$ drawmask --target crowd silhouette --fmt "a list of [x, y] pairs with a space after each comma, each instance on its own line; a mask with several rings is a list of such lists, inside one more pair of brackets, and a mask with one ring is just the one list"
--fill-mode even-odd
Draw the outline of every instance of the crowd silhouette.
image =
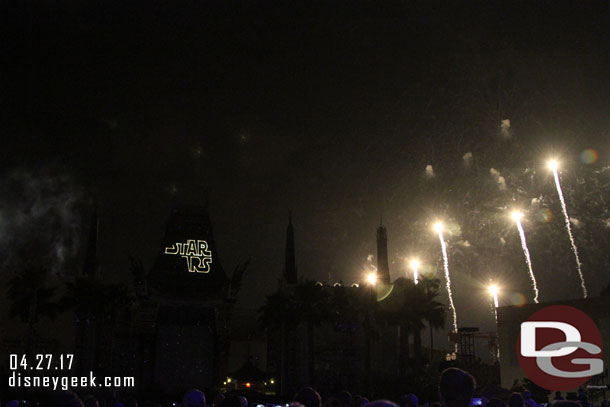
[[[530, 392], [526, 390], [521, 393], [513, 392], [506, 400], [495, 398], [474, 397], [476, 382], [473, 376], [465, 370], [452, 367], [444, 370], [440, 376], [438, 386], [438, 402], [420, 404], [418, 396], [412, 393], [402, 395], [397, 402], [388, 399], [368, 400], [364, 395], [353, 395], [348, 391], [342, 391], [324, 398], [313, 387], [305, 387], [298, 391], [288, 403], [262, 404], [255, 400], [250, 400], [239, 394], [216, 394], [211, 403], [206, 399], [205, 393], [198, 389], [190, 389], [183, 395], [182, 403], [173, 403], [167, 406], [148, 399], [141, 404], [132, 396], [122, 400], [117, 399], [102, 403], [93, 396], [87, 395], [81, 398], [73, 391], [53, 391], [38, 400], [11, 400], [5, 403], [5, 407], [183, 407], [480, 407], [596, 407], [596, 405], [588, 400], [586, 392], [580, 388], [576, 400], [566, 400], [559, 391], [555, 392], [554, 397], [551, 403], [541, 400], [535, 400]], [[608, 400], [603, 399], [597, 407], [608, 407]]]

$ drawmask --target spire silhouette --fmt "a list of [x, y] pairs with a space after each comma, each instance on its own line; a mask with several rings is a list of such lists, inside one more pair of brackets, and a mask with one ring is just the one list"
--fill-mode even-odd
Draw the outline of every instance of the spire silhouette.
[[285, 260], [285, 264], [283, 272], [283, 277], [286, 283], [291, 284], [296, 284], [297, 282], [296, 257], [295, 256], [294, 231], [292, 223], [292, 211], [290, 211], [289, 214], [288, 224], [286, 234]]
[[377, 230], [377, 275], [379, 280], [387, 284], [391, 283], [390, 282], [390, 277], [388, 257], [387, 242], [387, 232], [385, 227], [381, 224]]

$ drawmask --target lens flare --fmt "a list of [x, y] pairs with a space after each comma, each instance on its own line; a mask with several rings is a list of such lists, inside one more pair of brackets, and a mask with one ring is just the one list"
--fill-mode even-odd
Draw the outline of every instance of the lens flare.
[[595, 163], [598, 159], [599, 157], [599, 153], [594, 149], [591, 148], [583, 150], [580, 154], [580, 160], [585, 164], [591, 164]]
[[444, 229], [443, 224], [442, 222], [436, 222], [433, 227], [435, 232], [440, 233], [442, 233], [443, 229]]
[[[521, 221], [522, 216], [519, 212], [515, 211], [513, 214], [513, 218], [517, 226], [520, 238], [522, 249], [523, 250], [530, 278], [531, 279], [534, 292], [534, 302], [538, 304], [538, 297], [539, 293], [536, 280], [533, 271], [531, 262], [530, 253], [528, 248], [525, 233]], [[520, 216], [515, 216], [516, 212]]]
[[511, 304], [520, 307], [526, 304], [526, 300], [525, 296], [521, 293], [517, 292], [518, 293], [513, 293], [510, 298], [510, 300]]
[[542, 223], [547, 223], [551, 221], [553, 217], [553, 212], [548, 208], [542, 208], [537, 211], [536, 210], [535, 216], [536, 220]]
[[568, 215], [566, 206], [560, 182], [559, 174], [556, 168], [552, 168], [553, 172], [556, 189], [560, 202], [564, 218], [565, 227], [570, 241], [572, 250], [575, 258], [578, 274], [581, 282], [581, 286], [583, 291], [583, 298], [587, 298], [588, 294], [583, 273], [582, 272], [582, 265], [579, 256], [577, 247], [572, 233], [569, 215]]
[[548, 162], [548, 168], [552, 170], [553, 171], [557, 171], [559, 166], [559, 164], [557, 160], [556, 160], [553, 159]]
[[367, 277], [367, 282], [371, 285], [375, 285], [377, 281], [377, 277], [376, 273], [369, 273]]

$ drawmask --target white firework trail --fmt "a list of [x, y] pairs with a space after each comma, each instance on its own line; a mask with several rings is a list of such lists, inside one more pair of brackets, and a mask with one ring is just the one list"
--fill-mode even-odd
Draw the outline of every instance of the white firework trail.
[[581, 285], [583, 292], [583, 297], [587, 299], [588, 293], [585, 283], [584, 276], [583, 275], [577, 247], [572, 233], [570, 222], [561, 186], [558, 172], [556, 163], [552, 162], [551, 161], [550, 165], [553, 172], [556, 188], [560, 201], [563, 214], [564, 215], [565, 225], [569, 238], [571, 245], [572, 250], [574, 254]]
[[448, 294], [449, 299], [450, 307], [452, 311], [453, 321], [453, 329], [456, 333], [458, 329], [457, 324], [457, 318], [456, 309], [454, 305], [451, 287], [450, 275], [449, 271], [447, 249], [442, 230], [442, 225], [438, 224], [434, 226], [437, 231], [439, 239], [441, 244], [443, 260], [443, 266], [445, 275], [446, 283], [446, 287]]
[[538, 304], [538, 297], [539, 293], [536, 280], [533, 272], [529, 250], [527, 244], [526, 238], [521, 222], [521, 213], [513, 213], [513, 218], [515, 221], [519, 232], [521, 243], [529, 273], [533, 288], [534, 292], [534, 302]]

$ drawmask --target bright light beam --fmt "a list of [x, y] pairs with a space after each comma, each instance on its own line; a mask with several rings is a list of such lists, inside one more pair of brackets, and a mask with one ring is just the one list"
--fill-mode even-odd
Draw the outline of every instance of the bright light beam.
[[371, 273], [367, 275], [367, 280], [370, 285], [375, 285], [377, 281], [377, 277], [376, 273]]
[[581, 264], [576, 244], [572, 233], [570, 221], [568, 214], [560, 182], [558, 171], [558, 164], [556, 160], [551, 160], [548, 164], [550, 168], [553, 172], [557, 193], [559, 197], [564, 218], [566, 228], [574, 255], [580, 280], [584, 298], [587, 298], [588, 292], [585, 283], [584, 276], [582, 272]]
[[418, 260], [413, 260], [410, 262], [410, 266], [413, 272], [413, 276], [414, 284], [417, 285], [418, 283], [418, 272], [420, 264]]
[[[497, 327], [498, 320], [497, 309], [499, 305], [498, 300], [498, 294], [499, 290], [497, 286], [493, 284], [488, 287], [490, 295], [492, 296], [494, 309], [494, 314], [496, 325]], [[500, 351], [496, 341], [496, 349], [495, 356], [498, 361], [500, 357]], [[493, 356], [493, 351], [492, 354]]]
[[449, 271], [447, 249], [443, 234], [443, 225], [440, 221], [434, 225], [434, 229], [438, 234], [439, 239], [441, 244], [443, 260], [443, 265], [446, 281], [446, 288], [448, 293], [449, 299], [450, 307], [452, 311], [453, 321], [453, 330], [457, 333], [457, 317], [456, 310], [454, 305], [452, 293], [451, 288], [451, 284]]
[[530, 255], [524, 231], [521, 223], [521, 219], [523, 215], [520, 212], [516, 211], [512, 213], [512, 217], [516, 224], [518, 229], [522, 247], [524, 254], [530, 277], [535, 294], [534, 298], [534, 302], [538, 304], [538, 298], [539, 292], [537, 286], [536, 280], [533, 272]]
[[495, 285], [490, 285], [489, 288], [489, 292], [493, 300], [494, 310], [495, 321], [497, 325], [497, 309], [499, 305], [498, 300], [498, 287]]

